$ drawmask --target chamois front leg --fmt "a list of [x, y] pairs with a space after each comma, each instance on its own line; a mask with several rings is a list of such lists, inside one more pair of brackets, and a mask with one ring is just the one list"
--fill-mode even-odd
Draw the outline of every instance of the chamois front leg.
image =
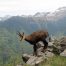
[[33, 55], [37, 56], [37, 46], [38, 45], [34, 44], [33, 48], [34, 52], [33, 50]]
[[44, 47], [43, 48], [42, 52], [45, 52], [48, 46], [48, 42], [45, 40], [43, 40]]

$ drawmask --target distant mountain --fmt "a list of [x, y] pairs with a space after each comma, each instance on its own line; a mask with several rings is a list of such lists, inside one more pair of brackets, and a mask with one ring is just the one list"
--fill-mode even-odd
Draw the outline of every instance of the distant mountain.
[[22, 30], [27, 32], [30, 33], [36, 30], [40, 29], [44, 29], [44, 28], [49, 30], [50, 33], [54, 34], [61, 31], [62, 32], [66, 33], [66, 29], [65, 31], [66, 25], [66, 7], [63, 7], [58, 9], [54, 12], [50, 13], [51, 12], [43, 13], [45, 12], [39, 13], [39, 12], [34, 15], [26, 16], [27, 15], [19, 16], [12, 16], [8, 18], [6, 15], [5, 19], [1, 20], [0, 23], [0, 27], [2, 27], [6, 28], [10, 30], [15, 30], [13, 31], [17, 30], [15, 31], [21, 31]]
[[41, 12], [36, 13], [33, 17], [36, 19], [37, 17], [39, 22], [39, 20], [43, 21], [47, 20], [48, 21], [53, 21], [54, 20], [55, 21], [63, 18], [66, 17], [66, 7], [63, 7], [58, 9], [54, 12], [45, 12], [39, 13]]
[[0, 17], [0, 21], [3, 21], [8, 19], [12, 16], [7, 15], [3, 17]]

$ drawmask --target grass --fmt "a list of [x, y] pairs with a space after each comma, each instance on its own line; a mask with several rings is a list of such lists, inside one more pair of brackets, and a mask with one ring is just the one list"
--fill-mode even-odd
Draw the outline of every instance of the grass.
[[[51, 58], [49, 58], [41, 63], [39, 66], [66, 66], [66, 57], [62, 57], [57, 55], [58, 56], [55, 56]], [[26, 65], [24, 66], [28, 66], [30, 65]]]
[[55, 57], [49, 58], [49, 59], [45, 61], [40, 65], [38, 66], [66, 66], [66, 57], [57, 56], [53, 56]]

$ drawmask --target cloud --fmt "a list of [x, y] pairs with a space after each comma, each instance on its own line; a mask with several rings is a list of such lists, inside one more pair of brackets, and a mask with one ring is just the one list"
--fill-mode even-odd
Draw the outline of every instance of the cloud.
[[6, 15], [10, 14], [11, 15], [15, 15], [28, 14], [26, 15], [31, 14], [33, 14], [37, 12], [42, 12], [46, 11], [44, 12], [49, 11], [53, 11], [60, 7], [66, 6], [66, 0], [0, 0], [0, 14], [2, 15]]

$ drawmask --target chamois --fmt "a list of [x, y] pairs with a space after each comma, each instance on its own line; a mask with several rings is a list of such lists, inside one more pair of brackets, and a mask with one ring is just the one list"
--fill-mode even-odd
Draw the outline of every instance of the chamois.
[[32, 45], [33, 45], [34, 53], [32, 54], [37, 55], [37, 45], [36, 44], [40, 41], [42, 41], [44, 45], [43, 50], [41, 51], [45, 52], [43, 51], [47, 48], [48, 44], [48, 41], [47, 43], [46, 39], [49, 35], [47, 31], [43, 30], [39, 30], [39, 31], [34, 32], [31, 34], [26, 36], [25, 34], [24, 36], [24, 31], [21, 35], [20, 31], [18, 34], [21, 39], [20, 41], [24, 40], [28, 42]]

